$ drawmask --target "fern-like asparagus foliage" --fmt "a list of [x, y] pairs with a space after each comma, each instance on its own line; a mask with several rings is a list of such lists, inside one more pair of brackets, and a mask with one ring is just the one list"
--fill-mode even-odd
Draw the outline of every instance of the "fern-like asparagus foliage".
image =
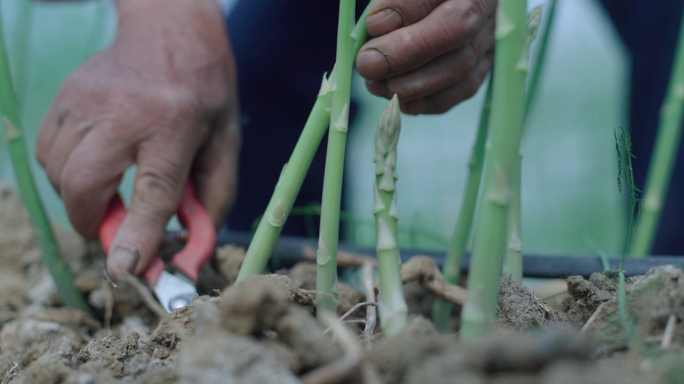
[[618, 311], [621, 323], [622, 323], [628, 340], [632, 341], [634, 337], [634, 325], [629, 316], [626, 308], [624, 264], [628, 252], [631, 247], [639, 220], [642, 207], [642, 200], [639, 196], [641, 192], [634, 183], [632, 161], [635, 157], [632, 152], [631, 142], [631, 138], [629, 134], [622, 126], [615, 130], [615, 138], [616, 142], [615, 146], [618, 163], [618, 173], [617, 182], [620, 193], [625, 189], [628, 194], [628, 227], [619, 271], [618, 272], [619, 285], [618, 292]]
[[616, 142], [615, 146], [618, 163], [618, 171], [617, 182], [620, 193], [622, 193], [624, 188], [628, 194], [628, 225], [626, 237], [623, 249], [622, 259], [619, 272], [622, 272], [627, 254], [632, 244], [641, 213], [643, 200], [639, 197], [641, 192], [636, 186], [634, 182], [632, 160], [635, 157], [632, 152], [631, 139], [630, 135], [622, 126], [615, 130], [615, 138]]

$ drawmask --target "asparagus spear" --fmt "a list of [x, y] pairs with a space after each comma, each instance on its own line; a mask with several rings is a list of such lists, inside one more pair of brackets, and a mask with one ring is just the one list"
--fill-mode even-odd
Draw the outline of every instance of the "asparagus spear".
[[[517, 281], [521, 282], [523, 278], [521, 229], [522, 225], [521, 204], [521, 186], [523, 151], [522, 146], [522, 133], [520, 139], [520, 147], [514, 163], [515, 167], [513, 177], [511, 200], [508, 216], [508, 239], [503, 269], [503, 274], [511, 277]], [[519, 64], [519, 68], [526, 70], [529, 60], [530, 52], [532, 43], [536, 37], [538, 28], [541, 23], [542, 13], [542, 6], [540, 5], [532, 10], [528, 16], [527, 21], [527, 39], [523, 49], [523, 55]], [[534, 69], [533, 80], [538, 82], [539, 75], [543, 61], [545, 48], [544, 44], [548, 43], [548, 34], [550, 30], [549, 24], [547, 24], [542, 42], [541, 51]], [[524, 119], [526, 119], [530, 104], [532, 98], [538, 83], [531, 84], [526, 97]], [[552, 7], [550, 17], [553, 17], [554, 10]], [[551, 6], [555, 8], [555, 1]], [[551, 19], [547, 23], [551, 23]]]
[[355, 6], [355, 0], [340, 0], [337, 43], [336, 74], [332, 81], [333, 94], [326, 160], [321, 209], [320, 229], [317, 258], [317, 295], [316, 302], [318, 315], [326, 311], [336, 312], [337, 290], [337, 255], [342, 186], [351, 91], [352, 72], [354, 61], [353, 55], [355, 42], [353, 35]]
[[330, 115], [331, 85], [324, 75], [320, 90], [312, 110], [288, 163], [284, 167], [266, 211], [259, 224], [248, 249], [245, 259], [238, 275], [237, 281], [241, 281], [253, 275], [262, 273], [288, 215], [292, 207], [318, 147], [324, 135], [329, 121]]
[[664, 202], [669, 185], [681, 139], [684, 116], [684, 24], [681, 25], [676, 57], [672, 70], [668, 92], [661, 111], [660, 123], [647, 177], [643, 210], [631, 253], [636, 256], [645, 256], [650, 253], [662, 211]]
[[[489, 117], [491, 109], [492, 80], [490, 80], [485, 100], [482, 109], [476, 139], [468, 165], [468, 176], [463, 199], [456, 224], [448, 248], [443, 271], [444, 278], [451, 284], [456, 284], [460, 277], [460, 266], [463, 256], [466, 252], [471, 233], [472, 226], [481, 183], [485, 154], [485, 146], [489, 124]], [[433, 322], [438, 330], [446, 331], [453, 308], [453, 304], [437, 298], [433, 307]]]
[[0, 25], [0, 116], [4, 127], [7, 146], [13, 166], [18, 185], [23, 199], [34, 227], [34, 231], [40, 248], [42, 257], [56, 285], [58, 293], [66, 305], [90, 314], [90, 309], [75, 285], [67, 264], [60, 255], [58, 246], [48, 217], [35, 184], [30, 165], [28, 153], [19, 117], [19, 110], [11, 76], [8, 57], [2, 31], [2, 25]]
[[526, 0], [499, 0], [496, 31], [497, 47], [495, 56], [492, 104], [491, 123], [486, 155], [482, 197], [480, 201], [476, 219], [473, 246], [473, 254], [468, 283], [468, 299], [461, 313], [462, 337], [466, 339], [482, 338], [490, 329], [494, 321], [497, 304], [503, 259], [506, 249], [508, 214], [515, 171], [515, 162], [518, 155], [524, 120], [525, 83], [527, 68], [524, 47], [527, 40], [526, 7]]
[[373, 211], [376, 221], [377, 240], [376, 245], [380, 283], [379, 298], [379, 305], [381, 328], [387, 337], [391, 337], [407, 324], [407, 306], [404, 298], [401, 277], [401, 262], [397, 240], [398, 236], [398, 228], [397, 223], [399, 216], [397, 205], [396, 183], [397, 147], [401, 127], [400, 112], [398, 100], [396, 94], [381, 115], [377, 127], [375, 135], [375, 165], [376, 181], [374, 185], [374, 193], [375, 199]]
[[[248, 277], [263, 272], [284, 224], [292, 208], [317, 149], [328, 127], [330, 120], [330, 107], [332, 91], [332, 82], [335, 77], [336, 70], [334, 68], [329, 77], [324, 79], [318, 96], [303, 130], [292, 154], [288, 162], [284, 167], [269, 204], [258, 226], [247, 252], [244, 263], [239, 272], [238, 281], [242, 281]], [[370, 3], [357, 23], [353, 33], [356, 40], [354, 48], [353, 58], [355, 59], [367, 36], [365, 24], [366, 17]]]

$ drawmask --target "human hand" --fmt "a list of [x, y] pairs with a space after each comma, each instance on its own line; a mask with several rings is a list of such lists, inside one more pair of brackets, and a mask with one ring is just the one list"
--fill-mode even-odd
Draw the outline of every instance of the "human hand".
[[70, 75], [63, 84], [43, 124], [38, 138], [37, 155], [51, 182], [64, 201], [69, 217], [77, 231], [88, 238], [95, 238], [108, 206], [115, 194], [125, 170], [136, 163], [137, 169], [130, 209], [108, 256], [108, 270], [115, 274], [117, 267], [135, 274], [141, 273], [156, 254], [169, 218], [174, 215], [187, 177], [193, 177], [200, 201], [218, 225], [234, 199], [240, 136], [235, 66], [222, 15], [214, 0], [119, 0], [119, 32], [113, 44]]
[[369, 35], [375, 37], [363, 46], [357, 58], [356, 65], [360, 75], [366, 78], [367, 88], [372, 94], [387, 98], [398, 95], [402, 112], [413, 114], [436, 114], [445, 112], [455, 105], [471, 97], [476, 93], [492, 66], [495, 41], [495, 26], [496, 0], [375, 0], [369, 11], [366, 24]]

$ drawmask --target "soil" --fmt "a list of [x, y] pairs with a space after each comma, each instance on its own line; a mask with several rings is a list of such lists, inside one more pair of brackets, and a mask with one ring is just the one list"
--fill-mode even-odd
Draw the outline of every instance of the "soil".
[[347, 314], [344, 327], [329, 327], [332, 323], [315, 317], [315, 264], [303, 263], [271, 275], [257, 276], [235, 284], [237, 273], [245, 251], [230, 245], [217, 250], [215, 259], [204, 269], [223, 285], [209, 289], [190, 305], [158, 319], [135, 289], [120, 284], [115, 288], [104, 273], [103, 255], [98, 246], [87, 245], [75, 235], [58, 231], [59, 241], [79, 288], [96, 312], [96, 319], [62, 306], [40, 256], [26, 213], [10, 188], [0, 187], [0, 374], [1, 384], [220, 383], [478, 383], [486, 384], [509, 383], [551, 384], [578, 383], [681, 383], [684, 372], [684, 325], [684, 272], [674, 267], [658, 267], [644, 276], [632, 277], [626, 285], [626, 318], [620, 315], [616, 278], [597, 274], [586, 280], [580, 277], [567, 278], [568, 297], [558, 311], [513, 280], [503, 278], [496, 329], [488, 339], [475, 343], [459, 340], [455, 333], [439, 334], [428, 319], [433, 296], [416, 281], [404, 285], [410, 314], [409, 325], [392, 338], [383, 338], [379, 324], [370, 333], [364, 332], [366, 316], [373, 316], [364, 304], [349, 315], [348, 311], [366, 300], [366, 295], [349, 285], [339, 283], [338, 317]]

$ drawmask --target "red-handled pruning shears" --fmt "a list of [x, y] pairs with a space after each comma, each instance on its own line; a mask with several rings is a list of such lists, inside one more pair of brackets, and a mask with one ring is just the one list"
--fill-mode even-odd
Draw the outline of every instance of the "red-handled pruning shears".
[[[188, 236], [186, 245], [180, 252], [173, 256], [170, 264], [175, 269], [174, 273], [168, 271], [165, 264], [159, 256], [155, 258], [144, 272], [144, 278], [153, 289], [158, 299], [164, 308], [170, 312], [175, 309], [189, 305], [193, 297], [197, 294], [196, 285], [200, 268], [213, 255], [216, 239], [216, 232], [213, 221], [202, 205], [197, 200], [192, 183], [188, 181], [185, 186], [177, 212], [178, 219], [187, 230]], [[112, 199], [99, 231], [99, 236], [106, 253], [108, 254], [127, 213], [126, 207], [118, 194]]]

